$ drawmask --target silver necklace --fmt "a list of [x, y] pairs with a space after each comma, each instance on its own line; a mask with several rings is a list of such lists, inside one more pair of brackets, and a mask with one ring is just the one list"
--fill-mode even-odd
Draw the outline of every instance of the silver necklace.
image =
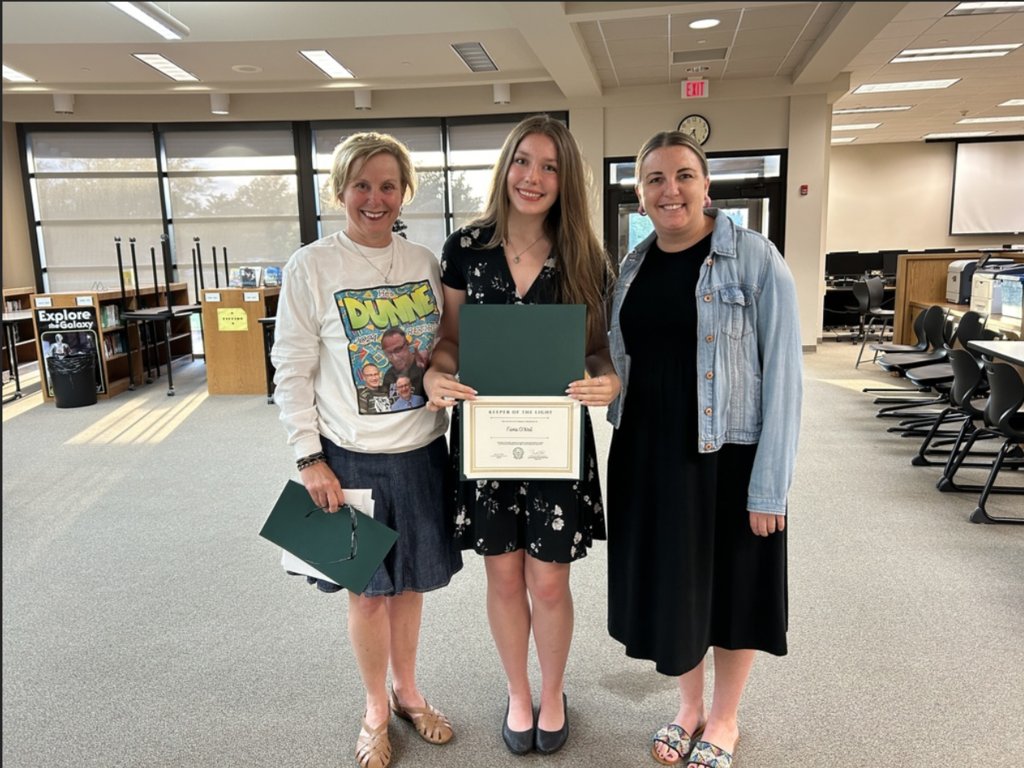
[[382, 277], [385, 281], [389, 283], [392, 269], [394, 265], [395, 251], [395, 247], [394, 238], [392, 237], [390, 245], [390, 257], [387, 269], [383, 271], [375, 265], [372, 260], [363, 253], [353, 238], [346, 233], [347, 238], [358, 255]]
[[506, 238], [505, 243], [513, 253], [512, 261], [516, 264], [519, 264], [522, 256], [530, 250], [530, 249], [544, 238], [545, 234], [543, 232], [540, 236], [517, 254], [516, 254], [510, 238]]

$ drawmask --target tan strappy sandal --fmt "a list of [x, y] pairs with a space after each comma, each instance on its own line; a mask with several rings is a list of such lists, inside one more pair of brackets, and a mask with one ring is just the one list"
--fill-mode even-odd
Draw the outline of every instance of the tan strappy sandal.
[[390, 706], [395, 715], [411, 723], [423, 739], [429, 743], [439, 745], [447, 743], [453, 738], [454, 734], [451, 724], [446, 716], [426, 702], [424, 708], [402, 707], [398, 700], [393, 688], [390, 692]]
[[388, 732], [388, 720], [376, 728], [371, 728], [364, 718], [358, 739], [355, 753], [358, 764], [363, 768], [388, 768], [391, 762], [392, 752]]

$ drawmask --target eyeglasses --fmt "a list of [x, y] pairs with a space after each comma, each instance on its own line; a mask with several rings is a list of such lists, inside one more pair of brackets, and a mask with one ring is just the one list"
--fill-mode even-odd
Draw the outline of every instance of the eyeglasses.
[[409, 347], [408, 341], [400, 346], [394, 349], [390, 350], [381, 348], [385, 355], [389, 357], [408, 351]]
[[[338, 513], [348, 511], [351, 523], [350, 553], [345, 557], [339, 559], [327, 561], [319, 561], [306, 560], [310, 565], [321, 565], [339, 563], [353, 560], [357, 555], [357, 546], [358, 542], [357, 533], [357, 528], [358, 520], [355, 508], [350, 505], [345, 504], [339, 508]], [[308, 518], [317, 512], [325, 514], [337, 514], [320, 507], [317, 507], [307, 512], [305, 517]]]

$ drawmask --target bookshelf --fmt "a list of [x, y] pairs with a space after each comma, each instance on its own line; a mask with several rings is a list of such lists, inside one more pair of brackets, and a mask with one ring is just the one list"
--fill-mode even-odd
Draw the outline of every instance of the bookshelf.
[[204, 347], [207, 370], [207, 385], [209, 394], [263, 394], [267, 392], [266, 360], [261, 319], [275, 316], [280, 287], [234, 288], [201, 289], [202, 318], [204, 333]]
[[[167, 339], [161, 339], [159, 344], [151, 343], [144, 350], [141, 344], [140, 324], [122, 320], [123, 313], [167, 306], [166, 291], [145, 287], [137, 292], [131, 289], [126, 290], [123, 304], [121, 291], [82, 291], [36, 294], [32, 298], [33, 335], [40, 372], [44, 401], [54, 400], [45, 360], [57, 342], [69, 344], [73, 352], [91, 351], [97, 356], [96, 374], [97, 398], [105, 399], [116, 395], [143, 381], [144, 362], [157, 366], [177, 363], [192, 357], [192, 342], [189, 316], [175, 317], [170, 321]], [[185, 305], [188, 301], [188, 287], [186, 283], [173, 283], [169, 286], [171, 303]], [[153, 333], [166, 333], [163, 329], [154, 329]]]
[[[23, 319], [12, 321], [12, 333], [17, 362], [23, 364], [37, 360], [37, 355], [33, 325], [31, 316]], [[4, 309], [5, 314], [27, 311], [31, 306], [31, 297], [36, 292], [34, 287], [3, 289]], [[4, 338], [3, 371], [10, 369], [9, 355], [6, 349], [7, 343], [7, 334]]]

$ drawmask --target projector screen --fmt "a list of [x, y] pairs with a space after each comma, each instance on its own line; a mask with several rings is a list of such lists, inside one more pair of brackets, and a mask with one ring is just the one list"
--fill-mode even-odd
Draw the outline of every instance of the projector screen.
[[957, 144], [955, 161], [950, 230], [951, 235], [1012, 234], [1024, 232], [1024, 141], [1003, 141], [999, 142], [963, 142]]

